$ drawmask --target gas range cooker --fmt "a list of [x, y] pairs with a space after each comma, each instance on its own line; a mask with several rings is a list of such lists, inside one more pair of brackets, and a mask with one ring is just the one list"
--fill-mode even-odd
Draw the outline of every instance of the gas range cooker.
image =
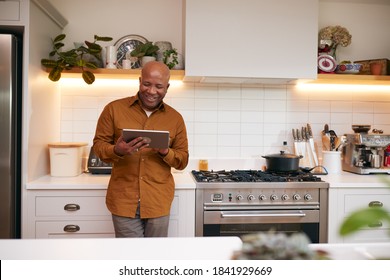
[[196, 236], [240, 235], [255, 232], [273, 230], [288, 232], [303, 231], [309, 236], [313, 243], [327, 242], [327, 228], [328, 192], [329, 184], [316, 175], [303, 171], [284, 173], [275, 173], [258, 170], [238, 170], [200, 171], [192, 170], [192, 175], [196, 183], [195, 197], [196, 207], [196, 220], [195, 224]]
[[202, 199], [203, 203], [229, 203], [229, 205], [238, 204], [262, 205], [270, 203], [274, 205], [279, 203], [288, 204], [314, 203], [319, 204], [320, 188], [327, 192], [330, 185], [319, 177], [308, 172], [302, 171], [281, 173], [277, 172], [269, 172], [258, 170], [238, 170], [200, 171], [194, 170], [191, 172], [196, 184], [196, 191], [199, 195], [202, 191], [204, 195]]
[[320, 182], [322, 181], [320, 177], [314, 175], [309, 172], [302, 171], [290, 172], [269, 172], [258, 170], [232, 170], [228, 171], [224, 170], [214, 171], [199, 171], [193, 170], [192, 174], [194, 178], [197, 182], [208, 183], [234, 182], [237, 183], [260, 182], [266, 183], [269, 182]]

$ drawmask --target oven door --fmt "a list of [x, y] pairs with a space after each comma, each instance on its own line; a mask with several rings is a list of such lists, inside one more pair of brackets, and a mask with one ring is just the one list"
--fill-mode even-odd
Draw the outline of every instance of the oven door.
[[246, 234], [272, 230], [289, 234], [296, 232], [305, 232], [310, 239], [312, 243], [317, 243], [321, 242], [320, 238], [319, 221], [319, 210], [289, 209], [291, 210], [230, 210], [204, 211], [203, 236], [240, 236]]

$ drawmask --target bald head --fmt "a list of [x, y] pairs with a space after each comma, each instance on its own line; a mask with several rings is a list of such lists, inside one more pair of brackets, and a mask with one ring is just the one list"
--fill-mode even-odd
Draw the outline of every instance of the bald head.
[[170, 71], [167, 65], [166, 66], [163, 62], [155, 61], [151, 61], [147, 63], [142, 67], [141, 76], [141, 78], [148, 75], [160, 75], [168, 84], [170, 77]]

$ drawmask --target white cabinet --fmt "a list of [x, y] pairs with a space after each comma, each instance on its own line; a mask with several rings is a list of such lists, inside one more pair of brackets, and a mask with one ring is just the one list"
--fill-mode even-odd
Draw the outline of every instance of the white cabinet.
[[[25, 229], [23, 238], [97, 238], [114, 237], [114, 231], [110, 212], [106, 209], [105, 200], [106, 190], [51, 190], [27, 190], [27, 202], [26, 206], [28, 215], [27, 220], [24, 224]], [[171, 210], [170, 222], [168, 235], [171, 237], [190, 237], [194, 236], [195, 218], [195, 199], [194, 190], [176, 190], [174, 199]]]
[[338, 188], [332, 189], [329, 190], [329, 199], [332, 203], [329, 207], [329, 243], [348, 243], [379, 242], [390, 242], [390, 225], [383, 221], [372, 221], [371, 225], [358, 231], [358, 232], [342, 238], [338, 233], [343, 220], [353, 212], [357, 210], [369, 207], [371, 205], [380, 205], [390, 213], [390, 191], [386, 188]]
[[0, 22], [3, 21], [19, 21], [20, 19], [20, 2], [18, 1], [0, 1]]
[[257, 78], [262, 79], [279, 79], [288, 81], [293, 79], [302, 78], [316, 79], [317, 71], [318, 4], [318, 0], [264, 0], [186, 0], [185, 28], [186, 64], [186, 79], [190, 80], [200, 76], [202, 81], [209, 82], [220, 80], [246, 82], [245, 77], [249, 81]]

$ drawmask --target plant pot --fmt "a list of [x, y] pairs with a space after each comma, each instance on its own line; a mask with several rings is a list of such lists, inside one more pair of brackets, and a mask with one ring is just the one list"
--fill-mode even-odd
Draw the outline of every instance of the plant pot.
[[282, 151], [281, 150], [280, 154], [275, 154], [263, 156], [262, 157], [266, 159], [267, 172], [268, 171], [281, 172], [293, 172], [299, 170], [299, 160], [304, 156], [298, 156], [294, 154], [287, 154]]
[[382, 69], [383, 65], [380, 63], [371, 63], [370, 66], [370, 71], [372, 75], [382, 75]]
[[141, 67], [142, 67], [147, 63], [151, 61], [155, 61], [156, 59], [156, 57], [150, 56], [143, 56], [141, 59]]

